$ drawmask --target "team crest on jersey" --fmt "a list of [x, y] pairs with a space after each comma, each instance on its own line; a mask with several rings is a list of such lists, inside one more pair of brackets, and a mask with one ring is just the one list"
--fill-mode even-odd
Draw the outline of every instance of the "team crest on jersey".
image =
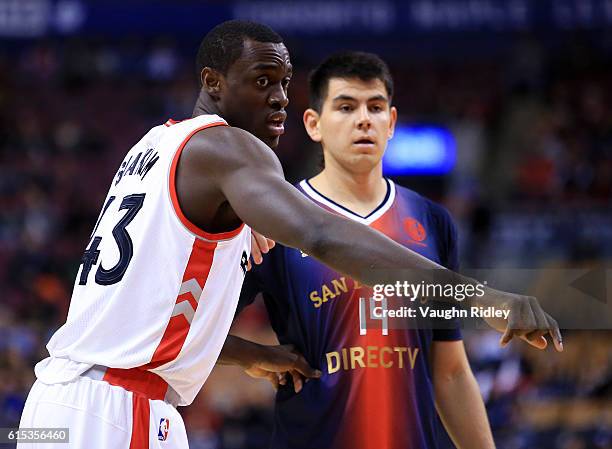
[[162, 418], [160, 421], [158, 435], [158, 440], [161, 441], [166, 441], [168, 436], [169, 430], [169, 420], [166, 418]]
[[404, 218], [403, 225], [405, 231], [408, 235], [412, 243], [422, 246], [427, 246], [423, 241], [426, 239], [427, 235], [426, 231], [423, 225], [419, 221], [412, 217]]

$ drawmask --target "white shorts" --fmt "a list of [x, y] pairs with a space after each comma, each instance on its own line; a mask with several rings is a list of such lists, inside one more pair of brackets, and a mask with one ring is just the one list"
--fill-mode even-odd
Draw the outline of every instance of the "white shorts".
[[37, 379], [30, 392], [21, 417], [20, 428], [69, 428], [69, 443], [19, 443], [17, 449], [60, 449], [64, 448], [79, 449], [146, 449], [150, 448], [171, 449], [188, 449], [188, 442], [182, 418], [174, 406], [162, 400], [153, 400], [103, 381], [81, 376], [67, 383], [46, 384]]

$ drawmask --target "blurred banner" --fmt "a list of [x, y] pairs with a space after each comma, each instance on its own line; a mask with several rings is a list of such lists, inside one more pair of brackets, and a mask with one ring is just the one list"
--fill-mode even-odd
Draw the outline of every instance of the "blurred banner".
[[360, 36], [366, 31], [378, 37], [393, 36], [416, 36], [435, 33], [476, 32], [507, 32], [536, 30], [599, 29], [612, 24], [612, 0], [441, 0], [389, 1], [280, 1], [176, 2], [146, 1], [12, 0], [0, 0], [0, 38], [32, 38], [44, 36], [80, 34], [89, 35], [111, 35], [116, 36], [134, 34], [156, 36], [163, 32], [187, 36], [194, 34], [199, 35], [219, 22], [233, 18], [253, 20], [266, 23], [288, 36], [317, 36], [323, 35]]

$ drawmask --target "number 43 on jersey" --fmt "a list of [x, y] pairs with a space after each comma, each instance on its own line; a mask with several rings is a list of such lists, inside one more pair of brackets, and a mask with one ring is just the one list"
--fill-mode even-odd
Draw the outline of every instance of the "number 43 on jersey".
[[119, 211], [128, 210], [114, 227], [112, 231], [112, 235], [119, 250], [119, 261], [111, 268], [104, 268], [103, 261], [99, 261], [100, 250], [98, 248], [103, 238], [95, 235], [100, 223], [106, 212], [116, 199], [116, 196], [110, 196], [104, 206], [92, 233], [92, 237], [89, 246], [84, 253], [81, 260], [82, 269], [79, 281], [79, 285], [86, 285], [90, 272], [94, 265], [98, 265], [95, 275], [95, 282], [100, 285], [111, 285], [117, 283], [122, 279], [133, 256], [133, 241], [125, 228], [131, 223], [142, 207], [144, 202], [145, 194], [132, 194], [124, 197], [119, 206]]

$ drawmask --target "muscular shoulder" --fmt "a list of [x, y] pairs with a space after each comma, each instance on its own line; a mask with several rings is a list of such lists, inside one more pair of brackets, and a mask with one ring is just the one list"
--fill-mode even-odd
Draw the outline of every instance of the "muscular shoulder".
[[187, 218], [201, 228], [211, 232], [224, 232], [235, 228], [241, 221], [236, 210], [246, 193], [255, 189], [261, 184], [263, 178], [271, 173], [277, 176], [282, 173], [278, 160], [272, 151], [263, 142], [242, 129], [225, 126], [217, 126], [200, 130], [191, 137], [181, 152], [176, 171], [176, 188], [179, 201]]
[[218, 173], [218, 171], [250, 163], [257, 163], [263, 160], [268, 162], [276, 158], [269, 148], [253, 135], [239, 128], [227, 126], [217, 126], [201, 130], [192, 136], [186, 145], [183, 153], [185, 158], [189, 159], [189, 162], [209, 173]]

